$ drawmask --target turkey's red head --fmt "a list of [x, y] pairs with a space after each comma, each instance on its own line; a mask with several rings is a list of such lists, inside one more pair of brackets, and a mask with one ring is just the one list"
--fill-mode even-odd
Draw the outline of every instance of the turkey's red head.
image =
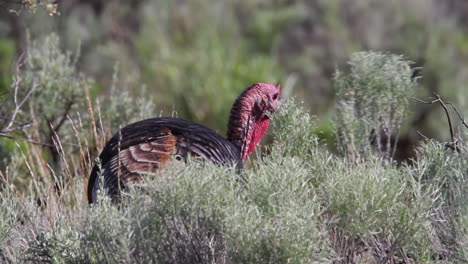
[[233, 144], [238, 147], [241, 153], [241, 159], [245, 160], [258, 144], [266, 132], [270, 122], [269, 114], [273, 113], [279, 107], [280, 93], [280, 85], [275, 85], [264, 83], [256, 83], [247, 88], [234, 103], [231, 111], [228, 125], [227, 138]]

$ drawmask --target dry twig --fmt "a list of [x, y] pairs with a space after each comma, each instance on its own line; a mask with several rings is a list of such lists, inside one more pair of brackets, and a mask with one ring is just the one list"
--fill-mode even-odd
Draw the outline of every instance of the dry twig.
[[18, 94], [20, 89], [22, 79], [20, 75], [20, 70], [24, 63], [24, 54], [21, 54], [16, 64], [16, 75], [12, 84], [14, 109], [12, 114], [9, 119], [8, 123], [5, 128], [1, 129], [0, 130], [1, 133], [7, 134], [15, 131], [20, 130], [30, 125], [30, 122], [28, 122], [15, 127], [16, 119], [24, 104], [29, 99], [32, 94], [40, 85], [39, 83], [35, 83], [33, 86], [19, 102]]
[[443, 108], [446, 114], [448, 122], [451, 138], [452, 141], [446, 144], [446, 146], [458, 152], [461, 150], [458, 146], [458, 139], [456, 139], [451, 119], [447, 106], [448, 105], [452, 106], [452, 107], [456, 112], [459, 117], [462, 121], [464, 125], [468, 128], [468, 126], [461, 115], [455, 107], [450, 103], [446, 103], [438, 94], [434, 93], [432, 94], [436, 97], [433, 100], [428, 102], [412, 97], [412, 99], [425, 104], [433, 104], [437, 103], [441, 105]]
[[0, 137], [11, 138], [9, 139], [19, 140], [31, 143], [33, 144], [42, 146], [47, 147], [54, 147], [54, 145], [53, 144], [45, 143], [37, 141], [32, 140], [27, 138], [15, 136], [12, 136], [8, 134], [0, 132]]
[[450, 105], [456, 113], [457, 115], [460, 119], [463, 125], [467, 128], [468, 128], [468, 124], [465, 120], [463, 116], [462, 116], [458, 110], [454, 105], [450, 103], [446, 103], [446, 105]]

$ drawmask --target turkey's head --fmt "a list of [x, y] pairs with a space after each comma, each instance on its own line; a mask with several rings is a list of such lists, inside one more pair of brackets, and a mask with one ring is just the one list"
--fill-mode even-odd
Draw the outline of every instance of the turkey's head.
[[239, 148], [241, 155], [241, 159], [245, 160], [258, 144], [266, 132], [268, 128], [270, 121], [269, 115], [275, 111], [279, 107], [280, 93], [280, 85], [275, 85], [264, 83], [256, 83], [247, 88], [234, 103], [232, 108], [228, 125], [227, 139]]

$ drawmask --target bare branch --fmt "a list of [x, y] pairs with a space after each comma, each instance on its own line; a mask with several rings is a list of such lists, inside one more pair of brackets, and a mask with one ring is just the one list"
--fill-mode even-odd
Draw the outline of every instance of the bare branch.
[[[22, 130], [25, 128], [30, 127], [32, 124], [31, 120], [30, 122], [22, 123], [20, 123], [17, 125], [16, 126], [4, 131], [0, 131], [0, 132], [9, 133], [10, 133]], [[19, 122], [14, 122], [17, 123]]]
[[51, 144], [40, 142], [32, 140], [22, 137], [12, 136], [6, 133], [0, 132], [0, 137], [4, 137], [16, 140], [19, 140], [31, 143], [37, 145], [51, 147], [53, 147], [53, 145]]
[[455, 150], [457, 150], [457, 146], [455, 137], [451, 120], [450, 115], [446, 106], [444, 102], [440, 97], [438, 94], [434, 93], [433, 92], [434, 96], [438, 99], [435, 101], [439, 102], [442, 107], [443, 107], [446, 114], [449, 126], [452, 142], [454, 145]]
[[424, 101], [420, 99], [413, 97], [409, 97], [414, 100], [415, 100], [424, 104], [433, 104], [437, 102], [437, 100], [429, 101], [431, 102]]
[[434, 93], [435, 99], [429, 102], [421, 100], [417, 98], [411, 97], [413, 99], [424, 104], [430, 104], [439, 103], [443, 108], [446, 114], [448, 122], [451, 138], [451, 142], [447, 143], [446, 146], [458, 152], [461, 150], [458, 146], [458, 141], [455, 137], [455, 133], [454, 132], [452, 123], [449, 112], [448, 111], [447, 105], [450, 105], [454, 109], [458, 116], [466, 127], [468, 128], [468, 126], [464, 119], [455, 107], [450, 103], [446, 103], [438, 94]]
[[452, 104], [450, 103], [446, 103], [446, 104], [451, 106], [454, 110], [460, 119], [463, 125], [467, 128], [468, 128], [468, 124], [467, 123], [456, 107]]
[[17, 130], [19, 129], [13, 126], [15, 122], [16, 118], [19, 113], [21, 109], [21, 108], [31, 95], [40, 85], [41, 84], [34, 84], [33, 86], [28, 92], [19, 104], [17, 101], [17, 93], [19, 89], [19, 85], [15, 85], [14, 92], [14, 98], [15, 108], [9, 122], [7, 126], [2, 130], [0, 131], [7, 133]]
[[[53, 144], [36, 141], [26, 138], [22, 137], [14, 136], [11, 135], [6, 133], [0, 132], [0, 137], [11, 138], [9, 139], [19, 140], [38, 145], [46, 147], [55, 147], [55, 145]], [[79, 147], [79, 145], [71, 143], [61, 143], [61, 144], [75, 147]]]
[[54, 133], [58, 131], [65, 122], [68, 117], [68, 115], [71, 110], [71, 109], [75, 102], [74, 100], [70, 100], [65, 107], [65, 109], [62, 115], [62, 116], [59, 121], [58, 124], [53, 127], [51, 127], [54, 132]]
[[418, 134], [426, 140], [429, 141], [430, 139], [426, 136], [421, 133], [422, 132], [416, 131]]
[[22, 99], [19, 103], [18, 97], [19, 91], [21, 87], [21, 83], [22, 79], [20, 75], [21, 69], [24, 63], [24, 52], [19, 57], [16, 66], [16, 74], [14, 80], [12, 84], [14, 109], [5, 128], [1, 129], [0, 128], [0, 132], [5, 133], [10, 133], [14, 131], [20, 130], [28, 125], [15, 126], [17, 116], [25, 103], [30, 97], [35, 90], [41, 85], [36, 82], [33, 86]]

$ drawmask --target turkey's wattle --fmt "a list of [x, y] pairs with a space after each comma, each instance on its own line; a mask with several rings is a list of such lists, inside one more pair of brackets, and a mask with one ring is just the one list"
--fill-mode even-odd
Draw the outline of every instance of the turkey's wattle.
[[[200, 124], [178, 118], [166, 117], [147, 119], [129, 125], [123, 128], [110, 139], [100, 155], [101, 170], [95, 165], [91, 173], [88, 185], [88, 202], [97, 203], [97, 190], [102, 185], [114, 201], [118, 196], [120, 192], [128, 183], [141, 181], [141, 177], [162, 167], [175, 156], [181, 157], [185, 159], [189, 156], [196, 156], [220, 165], [234, 165], [242, 169], [243, 162], [258, 144], [266, 132], [270, 122], [268, 114], [274, 112], [278, 106], [281, 86], [263, 83], [256, 83], [247, 88], [234, 103], [229, 118], [226, 140], [212, 130]], [[98, 174], [101, 171], [103, 175], [104, 183], [100, 184]]]

